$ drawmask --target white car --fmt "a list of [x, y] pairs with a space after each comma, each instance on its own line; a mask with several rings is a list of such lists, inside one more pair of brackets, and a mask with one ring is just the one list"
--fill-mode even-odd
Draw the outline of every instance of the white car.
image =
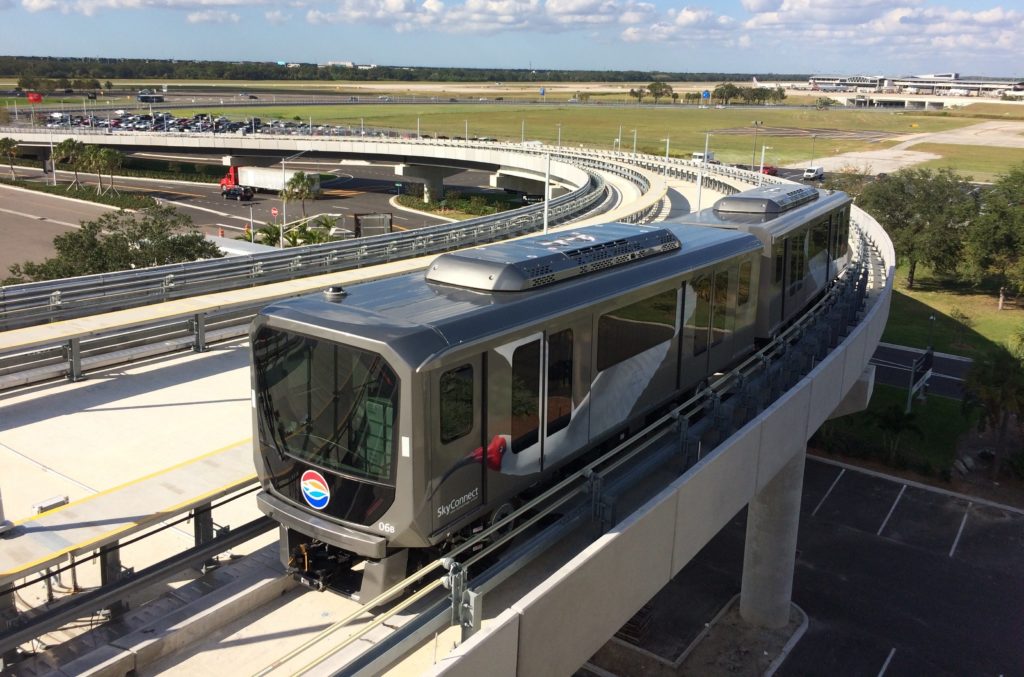
[[804, 170], [802, 179], [807, 180], [824, 180], [824, 171], [822, 166], [811, 166]]

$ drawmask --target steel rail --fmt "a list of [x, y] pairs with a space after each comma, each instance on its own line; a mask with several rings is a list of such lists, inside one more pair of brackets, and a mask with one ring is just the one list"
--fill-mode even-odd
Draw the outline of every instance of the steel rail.
[[54, 608], [46, 610], [22, 623], [15, 621], [6, 629], [0, 632], [0, 655], [82, 616], [123, 600], [138, 591], [155, 584], [185, 569], [192, 568], [231, 548], [246, 542], [276, 527], [277, 523], [263, 516], [199, 546], [188, 549], [172, 557], [152, 565], [138, 572], [125, 575], [118, 581], [91, 591], [78, 594]]

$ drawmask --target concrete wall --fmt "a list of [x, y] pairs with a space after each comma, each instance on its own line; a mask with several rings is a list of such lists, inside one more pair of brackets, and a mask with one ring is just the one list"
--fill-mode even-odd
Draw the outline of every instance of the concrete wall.
[[[845, 340], [796, 385], [755, 420], [747, 424], [686, 473], [548, 578], [435, 667], [433, 674], [453, 677], [483, 675], [569, 675], [578, 668], [678, 571], [797, 454], [804, 453], [806, 441], [858, 381], [878, 343], [887, 318], [895, 258], [889, 238], [871, 218], [855, 207], [855, 215], [879, 248], [877, 274], [869, 284], [871, 297], [863, 320]], [[508, 645], [515, 630], [518, 644], [514, 655]]]

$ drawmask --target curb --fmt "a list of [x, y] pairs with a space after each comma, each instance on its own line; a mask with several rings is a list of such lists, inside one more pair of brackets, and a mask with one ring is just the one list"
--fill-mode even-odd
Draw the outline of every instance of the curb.
[[450, 223], [456, 222], [459, 220], [442, 216], [429, 212], [425, 212], [409, 208], [401, 205], [397, 202], [398, 196], [396, 195], [389, 199], [389, 203], [394, 209], [423, 216], [425, 217], [434, 218]]

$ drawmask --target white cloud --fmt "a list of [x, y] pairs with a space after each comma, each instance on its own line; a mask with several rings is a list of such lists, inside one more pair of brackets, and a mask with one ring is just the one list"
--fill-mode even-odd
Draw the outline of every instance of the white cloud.
[[229, 12], [225, 10], [203, 10], [189, 13], [186, 18], [188, 22], [193, 24], [200, 23], [238, 23], [241, 17], [236, 13]]
[[291, 19], [291, 15], [285, 13], [280, 10], [272, 10], [264, 13], [266, 20], [273, 25], [280, 25], [285, 23]]

